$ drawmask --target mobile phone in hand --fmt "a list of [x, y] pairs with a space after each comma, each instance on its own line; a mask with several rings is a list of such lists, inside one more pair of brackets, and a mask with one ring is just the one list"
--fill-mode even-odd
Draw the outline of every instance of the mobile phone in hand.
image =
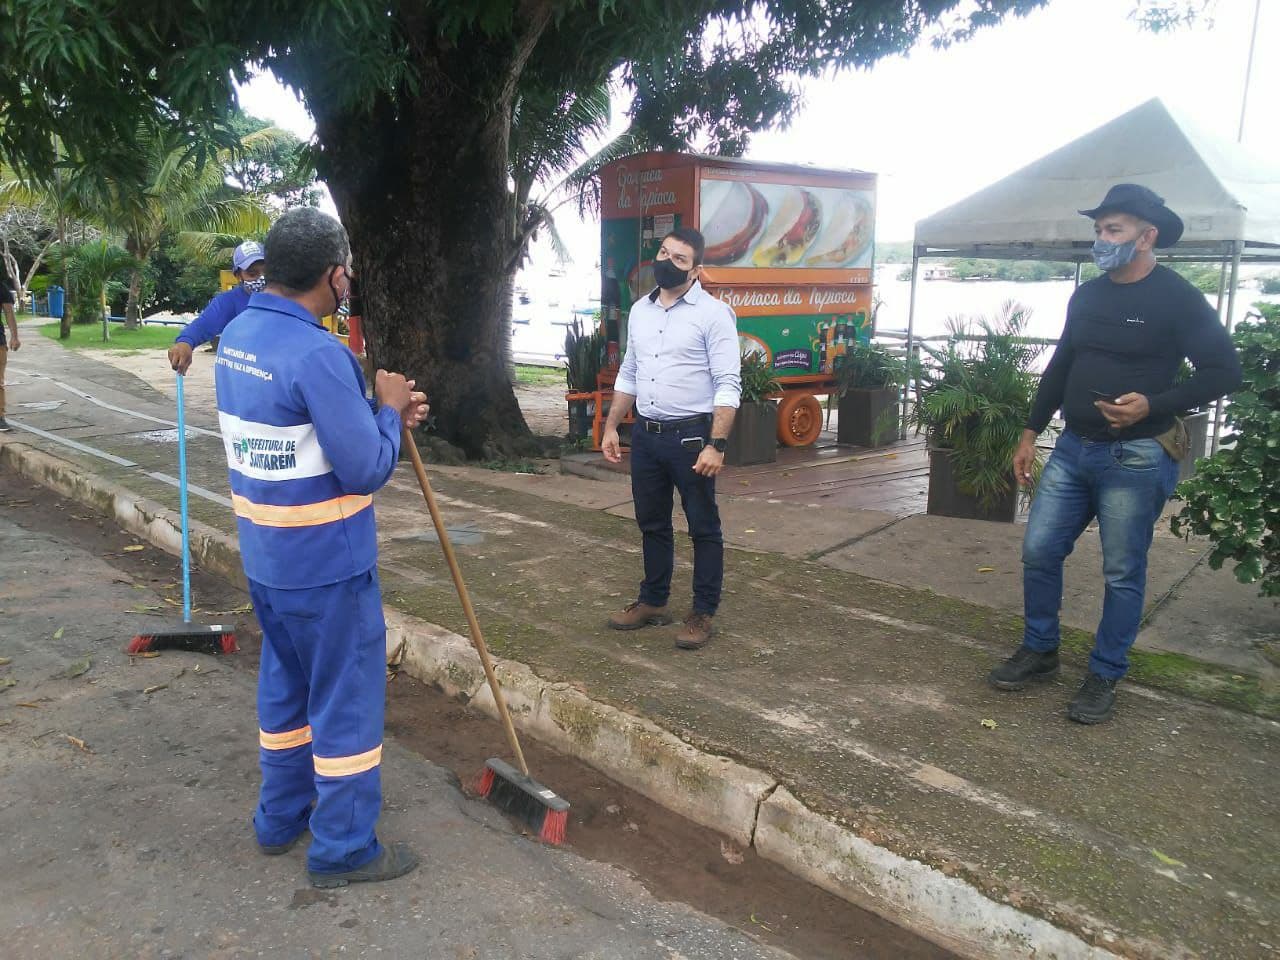
[[1116, 398], [1114, 394], [1093, 390], [1089, 390], [1095, 399], [1102, 400], [1108, 403], [1116, 403]]

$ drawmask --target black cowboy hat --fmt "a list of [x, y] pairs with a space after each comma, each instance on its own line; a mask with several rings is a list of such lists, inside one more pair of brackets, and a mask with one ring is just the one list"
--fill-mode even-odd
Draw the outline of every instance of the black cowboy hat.
[[1161, 248], [1170, 247], [1177, 243], [1184, 230], [1184, 224], [1176, 214], [1165, 206], [1163, 198], [1148, 188], [1137, 184], [1123, 183], [1111, 187], [1100, 205], [1092, 209], [1080, 210], [1081, 214], [1095, 220], [1104, 213], [1119, 212], [1130, 214], [1148, 222], [1157, 228], [1158, 234], [1155, 246]]

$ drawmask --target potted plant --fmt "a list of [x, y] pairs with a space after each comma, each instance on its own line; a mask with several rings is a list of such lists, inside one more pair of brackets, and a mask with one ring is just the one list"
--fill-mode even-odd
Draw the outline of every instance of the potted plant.
[[1186, 503], [1170, 523], [1176, 536], [1206, 535], [1212, 545], [1208, 560], [1211, 569], [1220, 569], [1226, 561], [1233, 561], [1235, 578], [1242, 583], [1258, 583], [1261, 596], [1280, 599], [1280, 459], [1280, 305], [1257, 304], [1260, 313], [1249, 316], [1232, 333], [1243, 367], [1243, 385], [1233, 394], [1226, 413], [1232, 441], [1198, 464], [1196, 475], [1178, 487], [1175, 495]]
[[767, 398], [781, 389], [775, 374], [767, 358], [762, 353], [752, 352], [743, 355], [741, 362], [741, 387], [740, 404], [726, 448], [724, 464], [735, 466], [748, 465], [775, 461], [777, 456], [777, 404]]
[[[929, 514], [1013, 522], [1017, 512], [1018, 489], [1012, 468], [1012, 459], [1028, 417], [1038, 379], [1033, 367], [1044, 347], [1025, 342], [1023, 334], [1030, 311], [1018, 304], [1008, 301], [994, 320], [951, 321], [947, 347], [935, 356], [936, 365], [927, 370], [911, 419], [918, 432], [924, 431], [930, 453], [930, 479], [927, 510]], [[1038, 476], [1040, 464], [1037, 459], [1032, 476]]]
[[897, 440], [898, 412], [901, 389], [908, 380], [908, 363], [878, 344], [855, 341], [841, 358], [836, 371], [838, 410], [837, 438], [840, 443], [868, 447], [876, 447]]
[[[565, 340], [566, 380], [568, 395], [590, 393], [597, 391], [597, 376], [601, 368], [605, 344], [603, 335], [593, 326], [591, 333], [584, 332], [580, 320], [575, 317], [571, 326], [567, 327]], [[584, 440], [592, 435], [592, 425], [594, 417], [594, 401], [583, 399], [567, 399], [569, 422], [569, 441]]]

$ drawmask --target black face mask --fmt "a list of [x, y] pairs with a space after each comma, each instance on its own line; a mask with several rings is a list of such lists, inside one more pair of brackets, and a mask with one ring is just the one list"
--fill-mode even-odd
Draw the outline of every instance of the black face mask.
[[334, 313], [337, 313], [340, 309], [345, 298], [339, 295], [334, 285], [333, 278], [333, 274], [331, 274], [328, 281], [329, 288], [335, 302]]
[[670, 290], [679, 287], [688, 281], [690, 271], [682, 271], [669, 259], [654, 260], [653, 271], [655, 281], [659, 287]]

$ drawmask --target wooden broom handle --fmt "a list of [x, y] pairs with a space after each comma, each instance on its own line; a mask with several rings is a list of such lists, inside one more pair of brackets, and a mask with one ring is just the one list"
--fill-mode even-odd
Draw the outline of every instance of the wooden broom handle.
[[426, 502], [469, 627], [472, 642], [479, 656], [511, 749], [523, 774], [529, 777], [529, 771], [489, 654], [455, 555], [421, 458], [409, 428], [402, 427], [402, 445], [408, 449], [415, 473]]

